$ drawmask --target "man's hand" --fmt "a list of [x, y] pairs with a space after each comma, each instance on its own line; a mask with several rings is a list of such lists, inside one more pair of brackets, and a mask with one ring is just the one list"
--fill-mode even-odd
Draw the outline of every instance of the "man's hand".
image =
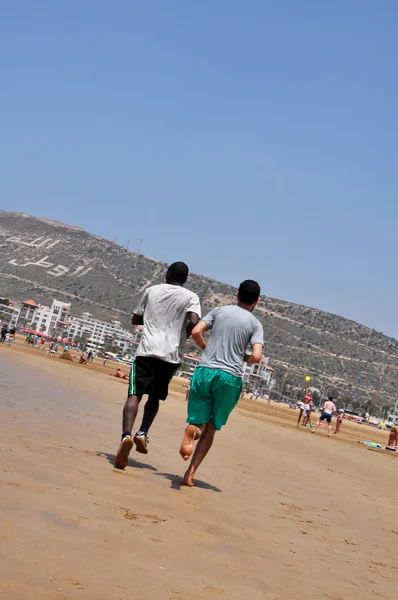
[[192, 332], [192, 336], [195, 341], [199, 347], [203, 350], [205, 349], [207, 344], [205, 339], [204, 339], [203, 335], [208, 329], [208, 327], [204, 320], [200, 320], [197, 325], [193, 328]]

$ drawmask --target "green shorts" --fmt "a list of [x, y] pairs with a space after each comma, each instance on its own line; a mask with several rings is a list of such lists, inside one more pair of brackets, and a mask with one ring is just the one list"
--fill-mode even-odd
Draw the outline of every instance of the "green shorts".
[[239, 400], [242, 389], [242, 379], [222, 370], [213, 369], [202, 367], [198, 367], [193, 375], [189, 394], [188, 405], [188, 417], [187, 422], [191, 424], [199, 425], [211, 422], [216, 429], [220, 430], [226, 423], [230, 414]]

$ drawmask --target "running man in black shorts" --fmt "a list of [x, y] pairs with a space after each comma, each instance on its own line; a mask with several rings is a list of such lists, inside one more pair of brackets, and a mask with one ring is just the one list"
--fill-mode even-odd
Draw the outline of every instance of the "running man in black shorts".
[[[176, 262], [171, 265], [167, 271], [165, 284], [153, 286], [147, 289], [133, 315], [132, 320], [133, 325], [144, 325], [144, 331], [130, 372], [128, 396], [123, 411], [122, 439], [115, 460], [115, 468], [125, 468], [128, 463], [128, 456], [135, 442], [137, 452], [148, 454], [148, 432], [159, 410], [159, 401], [167, 399], [169, 382], [182, 361], [182, 353], [187, 338], [201, 317], [200, 301], [196, 294], [182, 287], [188, 278], [189, 271], [186, 263]], [[144, 408], [143, 420], [140, 428], [133, 438], [132, 431], [137, 414], [140, 401], [145, 393], [149, 396]]]

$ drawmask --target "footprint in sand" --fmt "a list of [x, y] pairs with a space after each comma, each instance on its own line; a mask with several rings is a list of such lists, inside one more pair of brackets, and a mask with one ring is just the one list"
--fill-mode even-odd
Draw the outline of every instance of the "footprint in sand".
[[214, 594], [220, 595], [224, 595], [226, 594], [225, 590], [211, 586], [207, 586], [202, 589], [206, 592], [210, 592]]
[[305, 509], [294, 505], [282, 502], [281, 501], [281, 505], [284, 506], [289, 509], [293, 510], [304, 511]]
[[155, 524], [168, 521], [167, 520], [167, 519], [160, 517], [156, 515], [135, 513], [131, 511], [128, 509], [122, 509], [124, 512], [124, 518], [128, 520], [137, 521], [151, 522], [151, 523]]
[[70, 520], [70, 522], [76, 525], [81, 523], [84, 521], [89, 521], [89, 518], [84, 516], [78, 516]]

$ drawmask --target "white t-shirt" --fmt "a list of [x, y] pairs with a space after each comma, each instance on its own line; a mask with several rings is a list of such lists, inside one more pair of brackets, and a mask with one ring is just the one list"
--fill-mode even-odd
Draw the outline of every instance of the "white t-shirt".
[[182, 362], [183, 351], [186, 340], [187, 312], [194, 312], [201, 318], [201, 310], [199, 298], [196, 294], [178, 285], [162, 284], [147, 288], [139, 304], [133, 314], [143, 316], [144, 326], [143, 334], [137, 350], [137, 356], [158, 358], [167, 362], [177, 364]]

